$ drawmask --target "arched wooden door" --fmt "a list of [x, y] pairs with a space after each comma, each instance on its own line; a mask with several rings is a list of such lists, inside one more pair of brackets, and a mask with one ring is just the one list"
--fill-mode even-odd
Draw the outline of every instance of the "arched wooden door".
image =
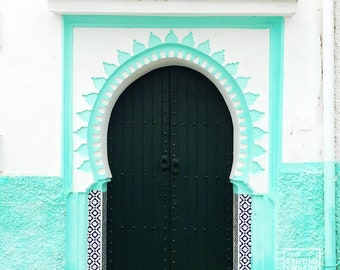
[[233, 151], [233, 127], [230, 114], [221, 95], [214, 85], [200, 73], [184, 67], [172, 66], [154, 70], [132, 83], [119, 98], [112, 112], [108, 132], [108, 151], [112, 180], [108, 185], [107, 198], [107, 262], [107, 270], [220, 270], [233, 269], [233, 198], [232, 187], [228, 179], [231, 170]]

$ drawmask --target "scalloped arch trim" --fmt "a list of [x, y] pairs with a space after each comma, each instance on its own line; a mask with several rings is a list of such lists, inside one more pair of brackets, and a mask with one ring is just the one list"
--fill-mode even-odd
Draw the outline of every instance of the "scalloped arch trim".
[[74, 133], [85, 142], [73, 151], [83, 157], [83, 162], [77, 169], [83, 172], [94, 174], [94, 185], [105, 183], [111, 178], [111, 174], [107, 158], [106, 140], [109, 118], [116, 101], [129, 84], [140, 77], [156, 68], [172, 65], [179, 65], [194, 69], [208, 77], [215, 85], [221, 93], [232, 116], [234, 128], [234, 153], [233, 164], [230, 178], [236, 193], [252, 193], [252, 189], [248, 184], [248, 180], [251, 175], [259, 173], [266, 169], [255, 158], [267, 154], [267, 150], [255, 142], [265, 135], [266, 131], [253, 125], [265, 114], [258, 110], [250, 110], [249, 106], [255, 103], [259, 95], [249, 92], [245, 92], [249, 78], [245, 77], [235, 77], [239, 63], [225, 63], [224, 50], [211, 52], [209, 39], [196, 46], [193, 35], [191, 32], [180, 41], [171, 29], [163, 41], [151, 32], [147, 46], [135, 40], [133, 40], [133, 55], [118, 49], [118, 63], [103, 63], [107, 78], [100, 77], [92, 78], [96, 91], [83, 95], [92, 110], [85, 110], [77, 113], [85, 125]]

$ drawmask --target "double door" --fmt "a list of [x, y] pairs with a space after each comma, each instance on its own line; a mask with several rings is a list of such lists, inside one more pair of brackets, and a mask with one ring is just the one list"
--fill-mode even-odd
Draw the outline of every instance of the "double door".
[[228, 178], [231, 169], [233, 149], [233, 127], [230, 114], [220, 93], [208, 79], [196, 71], [183, 67], [172, 66], [154, 70], [140, 78], [130, 85], [119, 98], [111, 115], [108, 133], [108, 151], [112, 180], [108, 185], [107, 198], [106, 244], [107, 270], [220, 270], [233, 269], [233, 198], [232, 187]]

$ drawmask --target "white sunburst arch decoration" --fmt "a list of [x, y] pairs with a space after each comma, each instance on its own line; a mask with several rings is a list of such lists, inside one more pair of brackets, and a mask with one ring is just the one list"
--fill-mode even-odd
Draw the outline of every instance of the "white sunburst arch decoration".
[[259, 95], [246, 91], [249, 78], [244, 76], [236, 77], [237, 70], [239, 63], [226, 63], [224, 50], [211, 52], [209, 39], [196, 46], [192, 31], [180, 41], [172, 29], [163, 40], [151, 32], [147, 46], [135, 40], [133, 42], [133, 55], [120, 50], [117, 51], [118, 57], [118, 64], [103, 62], [105, 72], [108, 77], [92, 77], [96, 91], [83, 95], [89, 107], [77, 113], [85, 125], [73, 132], [82, 142], [73, 152], [81, 162], [76, 164], [76, 173], [79, 172], [84, 180], [84, 175], [90, 178], [86, 183], [93, 183], [84, 190], [98, 189], [105, 190], [105, 186], [112, 176], [108, 165], [106, 143], [107, 130], [111, 112], [118, 98], [128, 85], [140, 77], [156, 68], [173, 65], [185, 66], [201, 73], [211, 80], [221, 93], [232, 116], [234, 128], [234, 151], [233, 164], [230, 179], [234, 186], [235, 193], [246, 194], [253, 194], [254, 188], [249, 184], [252, 177], [255, 183], [259, 179], [267, 179], [268, 175], [267, 169], [268, 141], [265, 137], [267, 133], [266, 128], [254, 125], [265, 113], [255, 106]]

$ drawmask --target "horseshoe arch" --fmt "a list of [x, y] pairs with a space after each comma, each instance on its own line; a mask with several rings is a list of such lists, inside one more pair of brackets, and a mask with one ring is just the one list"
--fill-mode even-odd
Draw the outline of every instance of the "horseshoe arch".
[[[234, 153], [232, 170], [229, 178], [233, 184], [235, 194], [253, 194], [253, 189], [249, 183], [249, 178], [265, 171], [256, 157], [267, 154], [267, 150], [262, 146], [257, 144], [257, 140], [264, 136], [267, 132], [253, 124], [265, 113], [249, 108], [249, 103], [253, 104], [259, 96], [248, 92], [244, 93], [249, 78], [243, 77], [234, 77], [236, 72], [238, 63], [224, 64], [224, 50], [211, 53], [208, 40], [196, 46], [191, 32], [180, 43], [172, 29], [163, 42], [151, 32], [148, 47], [134, 40], [133, 50], [134, 56], [118, 50], [118, 65], [103, 62], [108, 78], [92, 78], [98, 92], [83, 95], [92, 107], [91, 111], [86, 110], [78, 113], [80, 117], [85, 114], [89, 115], [87, 125], [83, 127], [86, 131], [85, 142], [81, 147], [87, 148], [83, 163], [77, 169], [93, 173], [93, 185], [87, 189], [106, 190], [106, 183], [110, 181], [111, 175], [110, 169], [108, 164], [106, 144], [108, 124], [112, 110], [121, 93], [126, 89], [128, 85], [140, 77], [156, 68], [172, 65], [180, 65], [196, 70], [210, 79], [221, 93], [231, 114], [234, 127]], [[80, 152], [79, 148], [74, 152]]]

